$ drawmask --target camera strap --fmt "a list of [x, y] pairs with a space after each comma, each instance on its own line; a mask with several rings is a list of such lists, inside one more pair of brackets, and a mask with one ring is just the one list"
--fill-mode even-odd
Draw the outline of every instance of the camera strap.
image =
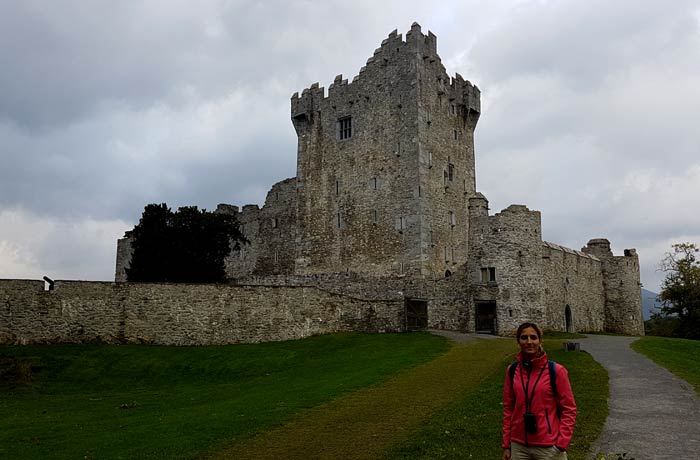
[[525, 366], [521, 365], [520, 377], [525, 396], [526, 412], [530, 412], [530, 405], [533, 398], [536, 386], [539, 382], [542, 375], [544, 373], [545, 367], [542, 367], [535, 382], [534, 382], [530, 396], [528, 398], [528, 392], [530, 381], [531, 373], [528, 369], [528, 375], [527, 384], [525, 383], [523, 375], [523, 371], [525, 368]]

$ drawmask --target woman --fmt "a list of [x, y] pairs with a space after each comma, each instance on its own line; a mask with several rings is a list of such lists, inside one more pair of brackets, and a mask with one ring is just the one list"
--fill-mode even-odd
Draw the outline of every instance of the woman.
[[542, 348], [542, 332], [535, 323], [525, 322], [518, 327], [516, 336], [520, 349], [516, 362], [509, 366], [505, 378], [503, 402], [504, 409], [503, 428], [503, 460], [554, 460], [567, 459], [566, 451], [572, 438], [576, 416], [576, 407], [569, 380], [567, 369], [556, 363], [550, 365], [546, 354]]

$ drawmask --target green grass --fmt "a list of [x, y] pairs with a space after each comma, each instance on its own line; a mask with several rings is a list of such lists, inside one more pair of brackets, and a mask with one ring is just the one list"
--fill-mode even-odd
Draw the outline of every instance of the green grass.
[[502, 367], [503, 358], [512, 350], [512, 342], [504, 340], [481, 340], [454, 345], [448, 352], [421, 366], [395, 375], [381, 384], [352, 393], [308, 412], [283, 426], [242, 442], [224, 445], [212, 450], [206, 458], [226, 460], [261, 460], [278, 459], [293, 460], [320, 459], [375, 460], [382, 457], [387, 448], [408, 438], [422, 423], [437, 411], [451, 404], [466, 392], [478, 386], [485, 375], [490, 375]]
[[[387, 454], [387, 459], [393, 460], [406, 459], [501, 459], [502, 392], [507, 364], [513, 361], [513, 355], [509, 355], [497, 371], [486, 375], [480, 385], [467, 393], [458, 401], [425, 422], [409, 441], [393, 447]], [[564, 365], [568, 369], [578, 408], [578, 414], [575, 434], [569, 450], [569, 458], [573, 460], [583, 460], [602, 430], [607, 414], [608, 380], [606, 371], [585, 352], [575, 353], [561, 351], [560, 341], [549, 341], [548, 354], [551, 359]]]
[[669, 371], [693, 385], [698, 395], [700, 395], [700, 362], [697, 357], [700, 356], [700, 341], [675, 338], [645, 336], [632, 343], [631, 347], [636, 351], [643, 354], [651, 359], [658, 364], [668, 369]]
[[331, 400], [352, 391], [375, 384], [402, 370], [430, 360], [447, 350], [450, 346], [444, 338], [421, 333], [411, 334], [344, 334], [316, 337], [299, 341], [213, 347], [181, 347], [68, 345], [0, 347], [0, 354], [22, 363], [33, 362], [35, 372], [30, 383], [12, 388], [7, 384], [0, 386], [0, 458], [25, 459], [162, 459], [187, 458], [218, 443], [249, 437], [255, 433], [275, 426], [304, 410]]

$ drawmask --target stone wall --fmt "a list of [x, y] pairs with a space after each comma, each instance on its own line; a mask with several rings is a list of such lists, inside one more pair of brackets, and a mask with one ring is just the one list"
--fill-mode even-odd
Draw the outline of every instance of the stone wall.
[[428, 327], [433, 328], [474, 332], [474, 319], [471, 293], [465, 279], [458, 277], [428, 279], [423, 277], [398, 276], [390, 277], [368, 277], [353, 273], [337, 273], [331, 274], [294, 275], [248, 277], [239, 281], [245, 285], [268, 286], [314, 286], [341, 295], [373, 301], [385, 301], [403, 304], [406, 299], [422, 300], [427, 301]]
[[293, 273], [295, 258], [295, 243], [297, 230], [296, 217], [296, 178], [289, 178], [274, 184], [267, 195], [264, 206], [260, 208], [256, 205], [245, 205], [240, 213], [235, 206], [220, 204], [216, 211], [222, 212], [226, 209], [232, 209], [238, 220], [242, 234], [248, 239], [248, 243], [243, 245], [237, 250], [233, 250], [225, 260], [226, 274], [228, 278], [235, 279], [256, 274], [276, 274]]
[[399, 331], [404, 329], [404, 309], [402, 300], [366, 300], [340, 295], [309, 286], [253, 286], [128, 283], [57, 281], [53, 291], [44, 291], [44, 282], [29, 280], [0, 280], [0, 343], [45, 343], [99, 341], [114, 343], [150, 343], [166, 345], [195, 345], [261, 342], [304, 338], [311, 335], [343, 331]]
[[597, 238], [589, 241], [582, 251], [597, 256], [602, 262], [605, 291], [605, 331], [636, 335], [644, 335], [644, 329], [641, 299], [641, 288], [638, 256], [635, 249], [624, 249], [624, 256], [614, 256], [611, 250], [610, 243], [607, 239]]
[[[470, 250], [472, 257], [469, 270], [470, 282], [474, 290], [474, 301], [495, 301], [497, 305], [496, 333], [500, 335], [511, 335], [522, 322], [530, 320], [541, 322], [546, 316], [546, 308], [543, 300], [542, 249], [540, 213], [521, 205], [512, 205], [491, 217], [487, 215], [486, 200], [482, 197], [470, 199], [471, 224], [470, 239]], [[482, 269], [488, 277], [492, 268], [496, 279], [483, 279]]]
[[569, 331], [605, 331], [605, 300], [604, 281], [601, 261], [595, 256], [560, 246], [552, 243], [544, 242], [542, 249], [542, 272], [544, 280], [544, 292], [543, 299], [546, 310], [546, 320], [543, 325], [547, 328], [553, 330], [567, 330], [567, 306], [569, 310]]

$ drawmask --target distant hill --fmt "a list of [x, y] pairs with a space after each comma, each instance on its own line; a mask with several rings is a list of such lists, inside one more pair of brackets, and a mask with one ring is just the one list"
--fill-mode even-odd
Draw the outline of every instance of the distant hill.
[[648, 290], [642, 288], [642, 298], [643, 316], [644, 320], [650, 319], [651, 313], [657, 311], [661, 306], [660, 302], [657, 301], [658, 294]]

